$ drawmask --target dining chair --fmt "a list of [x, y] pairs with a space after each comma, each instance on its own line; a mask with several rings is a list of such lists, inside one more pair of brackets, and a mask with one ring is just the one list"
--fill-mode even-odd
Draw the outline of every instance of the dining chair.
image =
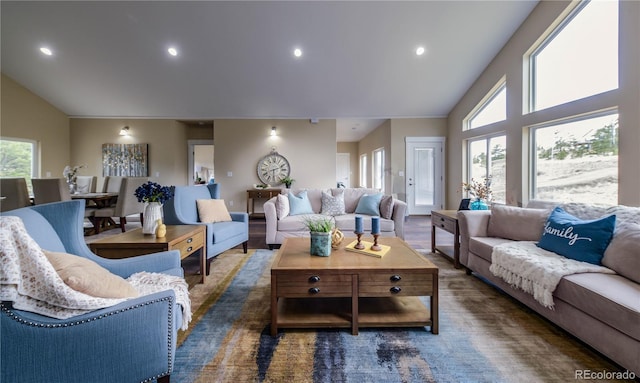
[[33, 192], [34, 196], [34, 204], [37, 205], [47, 203], [71, 200], [71, 197], [68, 184], [66, 182], [64, 178], [44, 178], [40, 179], [32, 179]]
[[0, 181], [0, 195], [2, 198], [0, 201], [0, 210], [1, 212], [12, 210], [31, 205], [27, 184], [25, 178], [2, 178]]
[[141, 223], [143, 218], [144, 202], [138, 202], [134, 193], [137, 188], [148, 181], [148, 177], [121, 177], [116, 204], [108, 207], [97, 209], [94, 216], [96, 232], [107, 226], [107, 223], [116, 217], [119, 218], [119, 225], [122, 232], [126, 231], [127, 216], [135, 214], [139, 214]]
[[[72, 200], [68, 185], [65, 179], [61, 178], [44, 178], [42, 179], [32, 179], [32, 184], [34, 196], [34, 204], [37, 205], [55, 202]], [[85, 206], [84, 217], [90, 221], [91, 221], [97, 209], [97, 207]]]
[[118, 193], [120, 189], [121, 183], [124, 177], [120, 176], [106, 176], [104, 180], [102, 192]]
[[97, 176], [76, 176], [76, 191], [79, 193], [95, 193], [97, 184]]

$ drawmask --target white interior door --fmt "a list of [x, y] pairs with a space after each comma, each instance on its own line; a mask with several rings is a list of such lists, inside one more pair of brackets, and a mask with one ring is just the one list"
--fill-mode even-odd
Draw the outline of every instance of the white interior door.
[[350, 180], [351, 171], [350, 170], [350, 153], [337, 153], [336, 164], [336, 174], [337, 184], [342, 183], [345, 187], [349, 188], [351, 187]]
[[409, 215], [430, 215], [432, 210], [444, 209], [444, 165], [443, 161], [444, 155], [444, 137], [406, 137], [406, 167], [407, 171], [406, 178], [407, 210]]

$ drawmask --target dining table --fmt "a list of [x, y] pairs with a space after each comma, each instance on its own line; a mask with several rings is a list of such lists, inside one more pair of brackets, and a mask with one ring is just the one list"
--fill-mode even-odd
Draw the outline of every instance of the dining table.
[[[71, 194], [71, 199], [82, 199], [86, 201], [84, 205], [88, 208], [95, 208], [100, 209], [115, 205], [117, 203], [118, 193], [112, 192], [95, 192], [91, 193], [77, 193]], [[93, 235], [103, 230], [108, 230], [116, 227], [116, 224], [111, 217], [106, 222], [102, 222], [103, 227], [99, 228], [95, 226], [101, 223], [91, 215], [85, 217], [90, 221], [92, 226], [85, 229], [85, 235]]]

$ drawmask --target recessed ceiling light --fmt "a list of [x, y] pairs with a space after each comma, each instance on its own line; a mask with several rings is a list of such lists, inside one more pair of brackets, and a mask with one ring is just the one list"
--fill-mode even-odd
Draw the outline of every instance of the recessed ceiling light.
[[45, 47], [41, 47], [40, 50], [42, 53], [48, 56], [51, 56], [52, 55], [52, 51], [49, 48]]
[[177, 56], [178, 54], [178, 52], [176, 48], [175, 47], [171, 47], [167, 49], [168, 53], [172, 56]]
[[419, 56], [424, 54], [425, 52], [425, 48], [423, 47], [418, 47], [416, 50], [416, 54]]
[[296, 57], [301, 57], [302, 55], [302, 50], [299, 48], [295, 48], [293, 53], [294, 53], [295, 58]]

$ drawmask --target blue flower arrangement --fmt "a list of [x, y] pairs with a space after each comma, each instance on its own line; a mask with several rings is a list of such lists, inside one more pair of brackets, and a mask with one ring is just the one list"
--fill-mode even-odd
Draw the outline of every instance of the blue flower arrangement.
[[174, 196], [173, 186], [163, 186], [157, 183], [150, 181], [140, 186], [135, 190], [134, 194], [137, 198], [138, 202], [158, 202], [161, 204], [163, 204]]

